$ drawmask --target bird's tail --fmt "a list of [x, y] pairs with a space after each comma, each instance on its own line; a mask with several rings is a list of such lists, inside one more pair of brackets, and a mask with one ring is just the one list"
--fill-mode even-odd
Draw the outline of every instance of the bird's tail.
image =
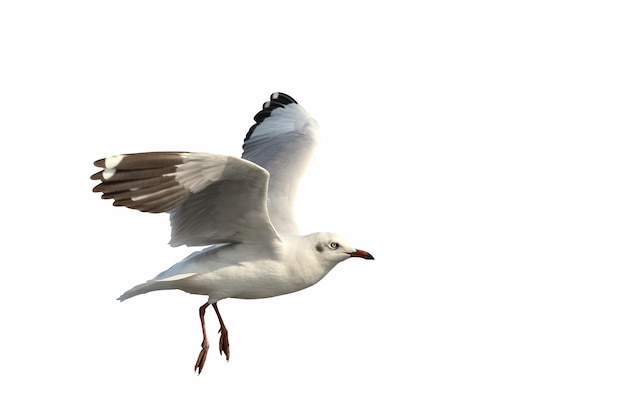
[[180, 282], [185, 278], [193, 277], [196, 273], [185, 273], [167, 277], [160, 278], [160, 275], [156, 278], [135, 286], [124, 293], [118, 298], [119, 301], [123, 301], [129, 298], [142, 294], [154, 291], [173, 289], [181, 289]]
[[135, 286], [127, 291], [117, 298], [119, 301], [123, 301], [129, 298], [142, 294], [154, 291], [169, 289], [173, 288], [170, 282], [164, 281], [166, 282], [161, 281], [151, 280], [144, 283]]

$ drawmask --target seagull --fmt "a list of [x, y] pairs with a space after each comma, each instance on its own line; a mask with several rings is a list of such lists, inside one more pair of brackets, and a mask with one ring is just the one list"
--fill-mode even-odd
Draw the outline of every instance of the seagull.
[[102, 193], [102, 199], [112, 199], [114, 205], [152, 213], [169, 213], [171, 228], [170, 246], [208, 246], [202, 250], [195, 252], [153, 278], [130, 289], [118, 297], [120, 301], [153, 291], [176, 289], [189, 293], [208, 296], [208, 301], [199, 308], [203, 339], [193, 372], [202, 373], [209, 347], [204, 318], [209, 305], [214, 309], [220, 325], [219, 353], [230, 359], [228, 332], [217, 306], [218, 302], [226, 298], [253, 299], [273, 297], [298, 291], [316, 284], [341, 262], [350, 258], [375, 259], [369, 252], [354, 248], [346, 239], [334, 233], [324, 232], [301, 235], [294, 216], [294, 203], [300, 179], [310, 160], [318, 140], [318, 124], [297, 101], [285, 93], [274, 93], [254, 118], [255, 123], [244, 138], [242, 158], [208, 153], [184, 152], [153, 152], [116, 155], [95, 161], [94, 165], [102, 170], [90, 177], [100, 182], [92, 191]]

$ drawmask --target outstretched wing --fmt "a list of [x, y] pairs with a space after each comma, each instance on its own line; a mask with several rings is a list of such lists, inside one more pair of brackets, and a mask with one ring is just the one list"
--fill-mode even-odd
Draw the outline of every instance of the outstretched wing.
[[115, 200], [113, 204], [152, 213], [169, 212], [171, 224], [171, 246], [201, 246], [220, 243], [241, 242], [265, 244], [279, 238], [270, 220], [267, 208], [268, 172], [256, 164], [234, 157], [203, 153], [171, 152], [154, 152], [120, 155], [98, 160], [94, 164], [104, 170], [92, 175], [92, 179], [102, 181], [92, 191], [103, 193], [102, 198]]
[[278, 232], [282, 234], [299, 234], [299, 230], [294, 218], [293, 207], [301, 177], [311, 158], [317, 142], [318, 123], [291, 97], [282, 93], [273, 93], [269, 102], [264, 103], [263, 109], [254, 118], [256, 123], [250, 129], [244, 141], [242, 158], [249, 160], [266, 169], [270, 174], [268, 197], [268, 210], [272, 223]]

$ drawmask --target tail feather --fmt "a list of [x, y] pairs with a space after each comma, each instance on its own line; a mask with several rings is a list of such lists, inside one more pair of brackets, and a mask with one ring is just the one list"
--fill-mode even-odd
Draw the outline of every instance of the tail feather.
[[154, 291], [169, 289], [173, 289], [171, 282], [167, 282], [150, 280], [144, 283], [135, 286], [127, 291], [117, 298], [119, 301], [123, 301], [129, 298], [142, 294]]
[[154, 291], [172, 289], [181, 289], [178, 281], [196, 275], [193, 273], [189, 273], [185, 274], [181, 274], [165, 278], [153, 279], [138, 285], [130, 289], [117, 298], [117, 300], [122, 301], [132, 297]]

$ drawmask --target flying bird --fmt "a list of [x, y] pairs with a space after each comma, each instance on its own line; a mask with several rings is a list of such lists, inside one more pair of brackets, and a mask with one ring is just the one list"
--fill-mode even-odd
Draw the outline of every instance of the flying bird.
[[374, 259], [370, 253], [356, 248], [336, 233], [322, 232], [301, 236], [294, 217], [294, 201], [300, 179], [310, 160], [318, 139], [318, 123], [293, 98], [283, 93], [274, 93], [254, 118], [255, 123], [244, 138], [242, 158], [208, 153], [182, 152], [153, 152], [115, 155], [93, 163], [102, 170], [90, 177], [100, 182], [92, 191], [102, 193], [102, 199], [114, 199], [113, 205], [154, 213], [169, 212], [171, 227], [171, 246], [208, 246], [190, 255], [155, 277], [128, 290], [119, 297], [120, 301], [152, 291], [176, 289], [209, 297], [199, 310], [203, 339], [194, 370], [201, 374], [209, 348], [204, 319], [206, 309], [212, 305], [220, 325], [219, 353], [230, 359], [228, 332], [217, 306], [218, 301], [228, 298], [251, 299], [271, 297], [295, 292], [316, 284], [339, 263], [350, 258]]

